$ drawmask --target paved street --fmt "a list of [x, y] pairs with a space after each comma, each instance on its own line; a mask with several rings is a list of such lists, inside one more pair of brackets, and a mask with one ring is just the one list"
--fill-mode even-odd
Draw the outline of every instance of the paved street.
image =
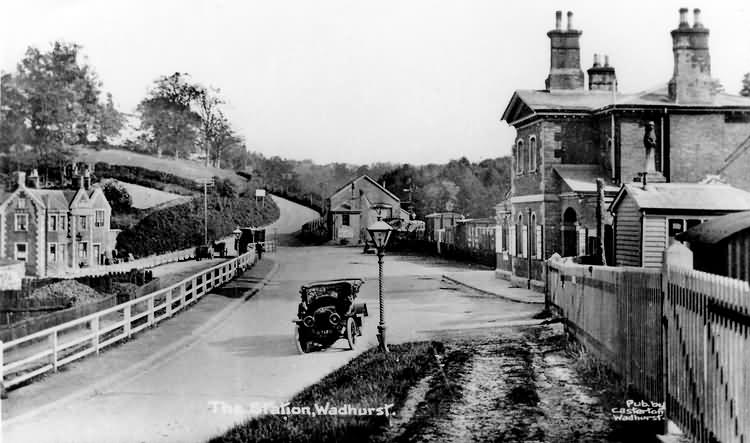
[[[281, 402], [376, 343], [377, 307], [377, 258], [372, 255], [363, 255], [360, 248], [307, 247], [303, 248], [281, 248], [269, 257], [278, 263], [279, 269], [263, 290], [248, 301], [237, 305], [230, 313], [213, 327], [195, 331], [211, 319], [212, 313], [178, 316], [170, 322], [182, 322], [180, 335], [195, 334], [195, 340], [147, 366], [94, 392], [89, 392], [36, 416], [28, 414], [14, 421], [12, 413], [4, 418], [3, 434], [6, 442], [172, 442], [203, 441], [245, 417], [211, 412], [210, 403], [215, 401], [243, 405], [253, 402]], [[446, 273], [456, 276], [471, 269], [466, 266], [431, 258], [387, 256], [385, 267], [388, 334], [392, 342], [407, 341], [466, 330], [485, 329], [531, 322], [529, 317], [540, 309], [539, 305], [514, 303], [501, 298], [465, 293], [455, 286], [441, 282], [441, 276]], [[365, 319], [364, 335], [356, 352], [346, 351], [344, 342], [326, 352], [298, 355], [294, 346], [291, 319], [295, 316], [299, 285], [305, 281], [346, 276], [367, 278], [359, 297], [368, 304], [371, 316]], [[157, 354], [161, 342], [148, 336], [158, 332], [158, 328], [144, 334], [125, 347], [145, 343]], [[75, 377], [76, 367], [38, 383], [33, 389], [38, 393], [59, 376]], [[12, 411], [14, 402], [23, 402], [23, 389], [12, 393], [4, 406]], [[227, 303], [213, 301], [224, 297], [214, 294], [199, 303], [214, 303], [217, 311]], [[110, 366], [102, 365], [101, 379], [117, 373]], [[86, 379], [93, 379], [95, 370], [89, 367]], [[118, 355], [122, 370], [126, 369], [123, 356]], [[95, 359], [106, 361], [110, 356], [105, 353]], [[134, 354], [134, 359], [144, 358]]]

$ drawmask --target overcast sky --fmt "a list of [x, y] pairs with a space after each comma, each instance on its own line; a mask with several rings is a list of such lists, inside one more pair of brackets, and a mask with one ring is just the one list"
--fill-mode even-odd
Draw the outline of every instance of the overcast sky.
[[590, 67], [593, 53], [609, 53], [622, 92], [636, 92], [669, 81], [673, 67], [670, 31], [678, 25], [678, 7], [700, 8], [705, 26], [709, 28], [713, 75], [732, 93], [739, 91], [743, 73], [750, 71], [750, 1], [707, 2], [688, 4], [683, 1], [583, 1], [413, 0], [341, 1], [317, 0], [215, 1], [201, 0], [38, 0], [2, 1], [1, 52], [0, 70], [12, 71], [29, 45], [48, 48], [51, 41], [61, 39], [81, 44], [85, 55], [122, 111], [132, 112], [155, 78], [178, 71], [190, 73], [195, 81], [220, 88], [228, 101], [228, 116], [253, 150], [269, 155], [326, 162], [366, 163], [384, 161], [417, 163], [442, 162], [463, 156], [473, 160], [508, 155], [515, 132], [499, 119], [514, 89], [542, 89], [549, 69], [549, 40], [545, 33], [553, 27], [555, 9], [573, 10], [575, 27], [583, 31], [581, 43], [582, 70]]

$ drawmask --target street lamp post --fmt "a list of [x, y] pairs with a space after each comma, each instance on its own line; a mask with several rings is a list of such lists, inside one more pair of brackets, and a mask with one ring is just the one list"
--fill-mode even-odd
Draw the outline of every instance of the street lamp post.
[[369, 226], [367, 230], [377, 250], [378, 263], [379, 269], [379, 314], [378, 337], [379, 347], [381, 351], [387, 353], [388, 351], [386, 337], [386, 331], [384, 305], [383, 292], [383, 260], [385, 249], [391, 234], [392, 230], [391, 226], [384, 222], [378, 216], [378, 220]]

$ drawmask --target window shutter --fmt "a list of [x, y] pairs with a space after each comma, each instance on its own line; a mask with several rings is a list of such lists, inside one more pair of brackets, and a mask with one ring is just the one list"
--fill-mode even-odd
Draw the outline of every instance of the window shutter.
[[535, 247], [536, 249], [535, 256], [540, 259], [544, 258], [543, 257], [542, 248], [542, 225], [536, 225], [535, 228], [536, 229], [535, 236], [536, 243]]
[[521, 254], [523, 258], [527, 258], [528, 256], [528, 228], [525, 224], [522, 227], [521, 250], [522, 248]]
[[516, 227], [515, 225], [511, 225], [510, 227], [509, 225], [509, 234], [508, 249], [510, 253], [510, 255], [515, 256], [516, 252]]

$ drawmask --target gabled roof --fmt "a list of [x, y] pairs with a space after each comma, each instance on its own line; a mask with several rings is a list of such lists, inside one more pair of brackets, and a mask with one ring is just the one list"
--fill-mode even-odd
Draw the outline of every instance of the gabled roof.
[[75, 194], [70, 204], [70, 208], [90, 208], [91, 204], [88, 192], [84, 188], [80, 188]]
[[619, 187], [609, 184], [606, 175], [598, 165], [578, 164], [561, 164], [553, 167], [556, 173], [560, 176], [563, 181], [573, 192], [586, 193], [594, 193], [597, 191], [596, 184], [596, 178], [603, 178], [605, 183], [605, 193], [609, 193], [613, 194], [619, 192]]
[[684, 232], [677, 235], [676, 239], [680, 241], [685, 241], [693, 243], [712, 244], [718, 243], [731, 236], [739, 232], [750, 228], [750, 211], [743, 211], [714, 218], [698, 225]]
[[669, 96], [667, 84], [663, 84], [654, 88], [632, 94], [614, 93], [610, 91], [572, 90], [518, 90], [514, 92], [503, 114], [501, 119], [512, 125], [537, 114], [554, 113], [592, 113], [605, 111], [614, 108], [664, 107], [673, 108], [691, 108], [700, 109], [709, 108], [750, 110], [750, 97], [720, 93], [716, 94], [712, 104], [675, 103]]
[[29, 188], [23, 187], [18, 187], [16, 190], [9, 194], [5, 195], [2, 204], [0, 204], [0, 211], [4, 211], [7, 206], [8, 206], [9, 202], [13, 200], [16, 196], [22, 192], [24, 192], [29, 195], [31, 201], [35, 204], [43, 208], [45, 205], [44, 201], [38, 196], [31, 192]]
[[705, 211], [741, 211], [750, 210], [750, 193], [729, 185], [715, 184], [683, 183], [656, 183], [647, 185], [645, 190], [640, 184], [629, 184], [623, 185], [610, 206], [610, 211], [613, 213], [626, 194], [632, 197], [639, 209]]
[[28, 191], [36, 195], [44, 202], [44, 206], [48, 209], [67, 210], [69, 206], [70, 201], [63, 190], [44, 189], [28, 189]]
[[381, 190], [389, 196], [399, 202], [401, 200], [389, 191], [383, 186], [373, 179], [366, 175], [363, 175], [350, 181], [336, 190], [331, 196], [335, 195], [346, 188], [351, 186], [352, 184], [364, 179], [368, 181]]

